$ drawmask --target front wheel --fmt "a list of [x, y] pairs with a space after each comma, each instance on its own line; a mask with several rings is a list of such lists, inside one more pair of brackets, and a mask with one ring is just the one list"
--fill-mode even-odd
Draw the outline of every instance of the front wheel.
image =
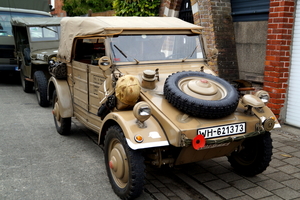
[[52, 112], [54, 117], [54, 121], [56, 128], [57, 132], [62, 135], [66, 135], [70, 133], [71, 125], [71, 117], [66, 118], [62, 118], [60, 114], [59, 105], [58, 97], [55, 89], [53, 92], [53, 105], [52, 103], [53, 110]]
[[49, 106], [49, 102], [47, 98], [47, 79], [43, 71], [36, 71], [34, 74], [34, 89], [37, 97], [38, 103], [40, 106], [45, 107]]
[[246, 176], [254, 176], [258, 174], [263, 172], [268, 167], [271, 160], [273, 146], [272, 145], [272, 140], [270, 134], [270, 132], [266, 132], [265, 134], [250, 138], [247, 139], [243, 142], [239, 151], [234, 151], [229, 157], [228, 155], [228, 160], [231, 164], [232, 167], [239, 173]]
[[140, 151], [130, 149], [128, 146], [122, 131], [120, 127], [116, 125], [109, 128], [106, 134], [104, 145], [105, 153], [105, 160], [107, 173], [111, 184], [114, 191], [121, 199], [133, 199], [137, 197], [142, 193], [144, 185], [145, 173], [145, 168], [144, 159]]

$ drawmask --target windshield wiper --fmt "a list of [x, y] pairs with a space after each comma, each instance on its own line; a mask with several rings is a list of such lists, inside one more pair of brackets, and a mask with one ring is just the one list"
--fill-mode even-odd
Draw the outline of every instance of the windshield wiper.
[[191, 54], [183, 59], [182, 60], [183, 63], [187, 58], [192, 57], [196, 50], [199, 46], [198, 44], [194, 49]]
[[45, 26], [40, 26], [43, 28], [45, 28], [56, 33], [58, 32], [56, 31], [55, 30]]
[[[120, 48], [119, 48], [114, 44], [113, 46], [127, 59], [129, 62], [128, 57]], [[129, 56], [135, 60], [136, 64], [139, 64], [139, 61], [133, 57], [131, 56]]]

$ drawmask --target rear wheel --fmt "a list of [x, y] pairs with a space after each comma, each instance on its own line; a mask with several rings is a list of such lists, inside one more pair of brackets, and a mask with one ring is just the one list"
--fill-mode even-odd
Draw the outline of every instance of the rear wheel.
[[232, 167], [239, 173], [246, 176], [254, 176], [258, 174], [263, 172], [268, 167], [271, 160], [273, 146], [272, 145], [272, 140], [270, 134], [270, 132], [266, 132], [265, 134], [250, 138], [247, 139], [243, 142], [239, 151], [234, 151], [229, 157], [228, 155], [228, 160], [231, 164]]
[[52, 112], [54, 117], [54, 121], [56, 128], [57, 132], [62, 135], [66, 135], [70, 133], [71, 125], [71, 117], [66, 118], [62, 118], [60, 114], [59, 107], [59, 103], [57, 95], [56, 90], [54, 90], [53, 95], [53, 100], [52, 107], [53, 105], [53, 110]]
[[40, 106], [45, 107], [49, 106], [49, 102], [47, 98], [47, 79], [43, 71], [36, 71], [34, 74], [34, 88], [37, 98], [38, 102]]
[[122, 131], [120, 127], [115, 125], [108, 129], [105, 139], [105, 160], [107, 173], [111, 184], [114, 191], [121, 199], [133, 199], [137, 197], [142, 193], [144, 185], [145, 173], [145, 168], [144, 159], [140, 151], [130, 149], [128, 146]]
[[22, 69], [20, 71], [20, 75], [22, 87], [24, 92], [29, 93], [33, 92], [33, 82], [26, 80]]

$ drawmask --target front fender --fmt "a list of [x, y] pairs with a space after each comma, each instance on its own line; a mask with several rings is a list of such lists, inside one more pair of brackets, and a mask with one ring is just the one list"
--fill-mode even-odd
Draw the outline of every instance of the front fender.
[[[169, 143], [163, 129], [162, 129], [160, 125], [156, 120], [156, 119], [151, 116], [149, 119], [144, 122], [146, 126], [145, 128], [141, 128], [137, 125], [136, 120], [137, 120], [133, 115], [132, 111], [124, 111], [120, 112], [113, 112], [108, 114], [103, 121], [99, 136], [99, 140], [101, 138], [101, 134], [105, 134], [102, 127], [107, 127], [107, 125], [113, 121], [119, 125], [123, 131], [125, 137], [128, 145], [132, 150], [150, 148], [155, 147], [168, 146]], [[139, 143], [135, 141], [134, 136], [139, 135], [143, 137], [143, 142]]]
[[73, 110], [72, 99], [70, 89], [68, 84], [66, 80], [57, 79], [53, 77], [52, 76], [49, 80], [48, 85], [48, 98], [51, 99], [52, 97], [53, 91], [56, 90], [56, 92], [58, 99], [60, 116], [63, 118], [68, 118], [73, 116]]
[[262, 107], [260, 112], [258, 109], [253, 108], [252, 110], [257, 117], [263, 122], [264, 120], [268, 118], [273, 117], [275, 118], [275, 124], [274, 128], [281, 128], [281, 126], [276, 117], [269, 107], [265, 106], [263, 108]]

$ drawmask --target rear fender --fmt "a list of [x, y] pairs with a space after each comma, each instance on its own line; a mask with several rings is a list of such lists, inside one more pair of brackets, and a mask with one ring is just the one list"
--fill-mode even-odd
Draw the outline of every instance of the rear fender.
[[[100, 132], [98, 142], [101, 143], [104, 141], [99, 141], [104, 138], [107, 128], [112, 124], [118, 124], [121, 128], [123, 132], [129, 147], [134, 150], [139, 149], [151, 148], [155, 147], [168, 146], [169, 143], [163, 129], [161, 127], [157, 120], [151, 116], [149, 119], [144, 122], [146, 127], [141, 128], [136, 124], [137, 119], [133, 115], [132, 111], [124, 111], [120, 112], [114, 112], [110, 113], [104, 118]], [[139, 135], [143, 137], [143, 141], [139, 143], [135, 141], [134, 136]]]
[[48, 100], [51, 100], [53, 95], [53, 91], [56, 90], [56, 93], [58, 97], [59, 107], [59, 111], [62, 118], [68, 118], [73, 116], [73, 110], [72, 99], [69, 86], [66, 80], [62, 80], [52, 77], [49, 79], [48, 86]]

